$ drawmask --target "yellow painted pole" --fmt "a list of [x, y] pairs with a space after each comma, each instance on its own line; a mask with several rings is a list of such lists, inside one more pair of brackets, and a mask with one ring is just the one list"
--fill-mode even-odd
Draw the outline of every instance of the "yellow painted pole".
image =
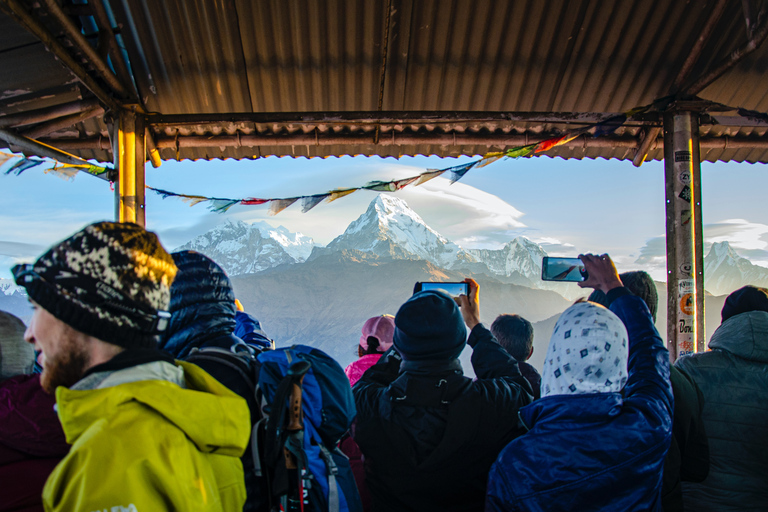
[[145, 164], [145, 125], [143, 116], [132, 110], [122, 110], [119, 117], [117, 164], [119, 175], [117, 187], [118, 197], [117, 217], [119, 222], [133, 222], [142, 226], [146, 226], [145, 211], [145, 176], [144, 172]]

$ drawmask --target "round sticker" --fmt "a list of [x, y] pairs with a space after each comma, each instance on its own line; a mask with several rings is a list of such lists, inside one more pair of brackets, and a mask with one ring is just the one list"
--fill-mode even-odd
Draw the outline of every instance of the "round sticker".
[[693, 294], [687, 293], [681, 297], [680, 302], [680, 309], [683, 314], [689, 315], [693, 315], [694, 311], [694, 305]]

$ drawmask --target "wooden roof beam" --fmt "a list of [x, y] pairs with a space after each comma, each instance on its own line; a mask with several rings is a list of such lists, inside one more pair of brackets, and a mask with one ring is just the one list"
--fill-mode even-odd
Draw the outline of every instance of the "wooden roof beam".
[[86, 70], [59, 42], [54, 35], [31, 14], [25, 8], [18, 0], [0, 0], [0, 6], [21, 26], [37, 37], [85, 86], [105, 105], [116, 111], [120, 109], [120, 103], [96, 81]]

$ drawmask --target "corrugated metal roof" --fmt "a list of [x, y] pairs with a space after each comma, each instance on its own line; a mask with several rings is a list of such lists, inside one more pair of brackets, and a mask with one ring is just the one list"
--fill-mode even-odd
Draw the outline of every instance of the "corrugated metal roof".
[[[166, 115], [233, 112], [466, 111], [508, 112], [622, 112], [666, 96], [713, 11], [716, 1], [644, 0], [507, 0], [103, 0], [117, 23], [141, 99], [149, 112]], [[418, 123], [380, 126], [368, 123], [194, 125], [175, 127], [152, 127], [164, 158], [251, 158], [270, 155], [317, 156], [348, 154], [376, 154], [384, 156], [427, 154], [450, 156], [487, 153], [487, 144], [462, 145], [459, 135], [494, 135], [497, 149], [502, 148], [504, 133], [534, 140], [570, 129], [574, 124], [517, 122]], [[72, 82], [74, 76], [61, 66], [28, 34], [5, 15], [0, 16], [0, 65], [15, 72], [0, 72], [0, 91], [36, 91]], [[703, 99], [768, 113], [768, 45], [764, 45], [698, 95]], [[742, 2], [728, 2], [691, 73], [691, 80], [706, 72], [748, 39]], [[704, 160], [768, 161], [768, 146], [743, 149], [728, 148], [726, 139], [765, 138], [766, 127], [704, 125], [700, 134], [711, 143], [700, 151]], [[594, 146], [587, 139], [546, 153], [567, 158], [634, 158], [630, 138], [640, 139], [641, 129], [636, 124], [616, 131], [617, 147]], [[208, 139], [222, 134], [265, 137], [260, 146], [175, 147], [176, 137], [201, 136]], [[107, 138], [107, 126], [98, 118], [50, 135], [51, 138]], [[270, 138], [305, 133], [301, 144], [269, 143]], [[96, 148], [76, 151], [83, 156], [111, 160], [109, 152]], [[417, 143], [415, 135], [443, 136], [440, 143]], [[40, 19], [56, 34], [56, 19], [43, 15]], [[648, 159], [663, 159], [661, 145], [648, 153]], [[338, 145], [323, 142], [335, 137]]]

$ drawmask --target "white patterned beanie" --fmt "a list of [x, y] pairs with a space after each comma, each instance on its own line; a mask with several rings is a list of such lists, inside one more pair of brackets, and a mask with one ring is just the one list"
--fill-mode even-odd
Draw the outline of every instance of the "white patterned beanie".
[[166, 330], [169, 319], [170, 287], [177, 271], [172, 258], [161, 245], [156, 235], [133, 223], [100, 222], [90, 225], [51, 248], [32, 265], [18, 265], [12, 269], [17, 285], [25, 287], [30, 298], [55, 317], [77, 330], [106, 342], [125, 347], [156, 347], [157, 335]]
[[623, 323], [614, 313], [600, 305], [588, 302], [581, 302], [569, 307], [558, 319], [551, 338], [542, 373], [541, 396], [619, 392], [627, 382], [628, 340], [627, 330]]

